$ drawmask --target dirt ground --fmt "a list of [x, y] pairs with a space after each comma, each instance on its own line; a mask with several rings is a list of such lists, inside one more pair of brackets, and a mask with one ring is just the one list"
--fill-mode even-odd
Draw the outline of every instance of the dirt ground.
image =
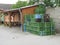
[[53, 35], [49, 36], [40, 36], [28, 33], [29, 32], [23, 32], [21, 31], [21, 27], [14, 27], [10, 28], [2, 25], [0, 27], [0, 45], [60, 45], [60, 34]]

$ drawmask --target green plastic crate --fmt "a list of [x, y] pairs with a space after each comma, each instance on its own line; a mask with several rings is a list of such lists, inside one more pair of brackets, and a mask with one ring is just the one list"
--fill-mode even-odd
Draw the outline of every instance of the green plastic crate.
[[51, 35], [55, 35], [56, 33], [56, 31], [51, 31]]
[[32, 17], [31, 22], [35, 22], [35, 19], [33, 18]]
[[39, 35], [39, 32], [37, 31], [31, 30], [31, 33], [34, 34]]
[[38, 23], [40, 22], [31, 22], [31, 25], [34, 26], [43, 26], [43, 23], [42, 22]]
[[46, 27], [51, 27], [51, 23], [49, 22], [45, 22], [44, 25]]
[[33, 34], [39, 35], [39, 32], [35, 31], [34, 30]]
[[39, 35], [41, 36], [45, 36], [46, 34], [47, 33], [43, 30], [42, 32], [41, 30]]
[[31, 19], [35, 17], [34, 16], [33, 14], [31, 15], [30, 16]]
[[43, 27], [35, 27], [34, 30], [39, 31], [43, 30]]

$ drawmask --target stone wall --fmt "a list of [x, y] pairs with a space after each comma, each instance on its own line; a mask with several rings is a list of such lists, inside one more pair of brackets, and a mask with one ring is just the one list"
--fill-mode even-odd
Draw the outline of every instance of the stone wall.
[[47, 8], [46, 10], [46, 14], [47, 12], [50, 16], [51, 17], [52, 17], [55, 23], [56, 32], [60, 33], [60, 7], [55, 7], [57, 8]]

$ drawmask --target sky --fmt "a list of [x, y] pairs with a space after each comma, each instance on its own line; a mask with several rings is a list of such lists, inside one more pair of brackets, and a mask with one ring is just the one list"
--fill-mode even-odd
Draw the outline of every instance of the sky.
[[[14, 4], [19, 0], [0, 0], [0, 4]], [[21, 1], [25, 1], [27, 0], [23, 0]]]

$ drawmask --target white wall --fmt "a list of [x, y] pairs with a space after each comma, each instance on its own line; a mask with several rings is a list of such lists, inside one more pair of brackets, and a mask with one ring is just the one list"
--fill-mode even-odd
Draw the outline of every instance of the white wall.
[[50, 15], [53, 19], [55, 23], [56, 31], [60, 33], [60, 7], [55, 7], [57, 8], [50, 8], [46, 9], [46, 13], [50, 14]]

